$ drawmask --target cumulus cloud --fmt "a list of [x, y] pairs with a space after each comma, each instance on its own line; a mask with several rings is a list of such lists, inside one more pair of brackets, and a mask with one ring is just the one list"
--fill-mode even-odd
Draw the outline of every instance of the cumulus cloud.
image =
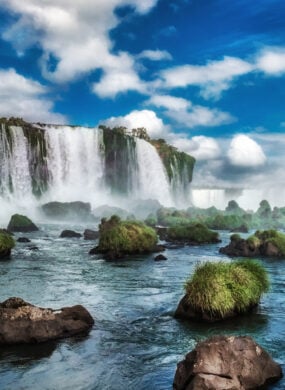
[[161, 77], [166, 88], [174, 88], [179, 87], [184, 88], [192, 85], [201, 87], [201, 95], [205, 98], [219, 98], [222, 92], [230, 88], [233, 82], [236, 78], [248, 73], [253, 70], [253, 65], [246, 61], [232, 57], [224, 57], [223, 60], [217, 61], [211, 61], [204, 65], [199, 66], [197, 65], [187, 65], [179, 66], [169, 69], [161, 71]]
[[159, 118], [154, 111], [148, 110], [135, 110], [124, 116], [112, 117], [102, 122], [106, 125], [110, 127], [120, 126], [124, 126], [129, 129], [141, 127], [145, 127], [149, 135], [153, 138], [157, 138], [165, 136], [169, 131], [168, 126], [163, 123], [162, 119]]
[[283, 48], [267, 48], [262, 51], [262, 52], [258, 54], [256, 64], [257, 69], [264, 72], [265, 74], [273, 76], [278, 76], [284, 73], [285, 73], [285, 49]]
[[190, 139], [188, 138], [179, 138], [172, 140], [172, 144], [179, 149], [193, 156], [199, 161], [208, 160], [218, 159], [221, 155], [221, 151], [220, 147], [218, 143], [214, 138], [203, 136], [195, 136]]
[[168, 95], [153, 95], [146, 103], [157, 107], [161, 107], [166, 109], [164, 114], [178, 123], [183, 125], [188, 128], [193, 128], [199, 126], [209, 127], [213, 127], [234, 122], [235, 118], [230, 114], [226, 112], [221, 111], [217, 109], [210, 109], [210, 108], [198, 105], [193, 105], [192, 102], [182, 98], [175, 97]]
[[14, 69], [2, 70], [0, 68], [0, 115], [6, 117], [15, 116], [23, 118], [30, 121], [36, 121], [56, 123], [62, 123], [66, 122], [66, 118], [63, 115], [52, 112], [53, 104], [46, 96], [48, 89], [36, 81], [27, 78], [17, 73]]
[[235, 136], [231, 142], [230, 147], [227, 154], [228, 159], [231, 165], [238, 167], [242, 167], [253, 168], [258, 167], [264, 165], [266, 161], [266, 157], [261, 146], [249, 136], [242, 134]]
[[[114, 13], [115, 9], [122, 6], [131, 5], [137, 13], [146, 13], [156, 4], [157, 0], [148, 0], [144, 1], [136, 0], [99, 0], [95, 2], [91, 0], [79, 0], [72, 2], [65, 0], [48, 0], [41, 2], [34, 0], [7, 0], [3, 3], [10, 11], [19, 16], [18, 20], [14, 23], [3, 33], [3, 37], [12, 43], [17, 51], [21, 54], [29, 46], [37, 43], [42, 49], [44, 54], [41, 60], [43, 75], [54, 82], [68, 82], [97, 69], [102, 69], [104, 73], [102, 83], [96, 84], [93, 90], [100, 95], [104, 95], [103, 88], [107, 88], [106, 97], [129, 89], [134, 84], [133, 89], [141, 91], [142, 87], [134, 67], [134, 63], [131, 56], [126, 53], [112, 54], [112, 43], [109, 37], [109, 31], [117, 26], [121, 20]], [[112, 91], [110, 86], [115, 78], [122, 81], [121, 87], [117, 84]], [[49, 69], [52, 61], [54, 66], [53, 70]], [[27, 39], [21, 39], [27, 35]]]

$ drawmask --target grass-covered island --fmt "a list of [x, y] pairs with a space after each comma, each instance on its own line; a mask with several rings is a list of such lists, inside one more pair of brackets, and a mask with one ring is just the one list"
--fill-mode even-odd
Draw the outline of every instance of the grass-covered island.
[[99, 243], [97, 247], [90, 251], [91, 254], [96, 254], [98, 253], [103, 254], [106, 259], [115, 259], [122, 258], [127, 255], [149, 253], [157, 251], [157, 235], [155, 230], [141, 222], [137, 221], [124, 221], [115, 215], [108, 220], [103, 218], [99, 227]]
[[198, 223], [190, 223], [186, 224], [179, 224], [175, 226], [170, 227], [167, 231], [167, 235], [166, 240], [172, 242], [181, 242], [187, 244], [193, 245], [211, 243], [215, 243], [220, 242], [218, 233], [210, 230], [204, 224]]
[[248, 312], [258, 305], [262, 293], [268, 292], [269, 284], [267, 273], [263, 266], [258, 261], [247, 259], [231, 263], [223, 262], [208, 262], [198, 265], [193, 275], [186, 281], [185, 286], [186, 293], [180, 302], [175, 313], [175, 317], [180, 318], [201, 320], [211, 322], [218, 321], [244, 313]]
[[220, 249], [220, 252], [226, 254], [230, 256], [253, 257], [261, 256], [272, 257], [285, 257], [285, 234], [274, 230], [267, 230], [263, 231], [257, 231], [252, 235], [246, 239], [241, 238], [239, 234], [232, 234], [229, 245]]
[[0, 259], [2, 258], [9, 257], [11, 253], [11, 251], [15, 245], [15, 242], [13, 238], [9, 233], [4, 230], [0, 230]]

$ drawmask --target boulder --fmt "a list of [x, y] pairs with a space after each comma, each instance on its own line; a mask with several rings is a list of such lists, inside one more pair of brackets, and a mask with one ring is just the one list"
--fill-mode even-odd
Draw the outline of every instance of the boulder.
[[60, 235], [60, 238], [79, 238], [83, 236], [81, 234], [71, 230], [63, 230]]
[[251, 390], [263, 388], [272, 383], [279, 380], [282, 376], [282, 371], [280, 365], [273, 361], [269, 354], [250, 337], [246, 336], [215, 336], [197, 344], [195, 349], [186, 355], [184, 360], [178, 363], [173, 385], [173, 389], [178, 390]]
[[167, 256], [166, 258], [163, 254], [161, 254], [157, 255], [154, 259], [156, 261], [160, 261], [167, 260]]
[[80, 220], [93, 220], [94, 218], [91, 213], [91, 204], [86, 202], [77, 201], [73, 202], [50, 202], [45, 204], [40, 207], [45, 216], [52, 219], [63, 220], [67, 221]]
[[11, 232], [29, 232], [38, 231], [39, 229], [29, 218], [23, 215], [18, 214], [14, 214], [11, 218], [8, 225], [7, 230]]
[[56, 310], [38, 307], [26, 302], [22, 299], [13, 297], [8, 299], [0, 304], [0, 345], [24, 343], [38, 343], [54, 339], [65, 338], [81, 333], [87, 332], [93, 325], [94, 321], [90, 314], [83, 306], [79, 305], [64, 308]]
[[231, 232], [236, 233], [248, 233], [248, 227], [244, 224], [240, 226], [231, 230]]
[[95, 231], [90, 229], [85, 229], [84, 234], [83, 232], [84, 240], [95, 240], [99, 238], [99, 231]]

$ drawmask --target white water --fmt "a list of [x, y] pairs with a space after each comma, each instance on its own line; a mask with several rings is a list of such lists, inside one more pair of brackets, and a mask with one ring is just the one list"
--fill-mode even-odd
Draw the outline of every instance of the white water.
[[47, 161], [48, 169], [51, 174], [49, 186], [50, 190], [45, 196], [46, 200], [69, 201], [88, 201], [94, 204], [101, 202], [99, 198], [103, 196], [105, 191], [104, 182], [104, 154], [101, 130], [80, 127], [72, 128], [65, 126], [59, 127], [46, 127], [46, 138], [48, 150], [48, 157]]
[[173, 201], [170, 190], [170, 185], [165, 168], [154, 146], [147, 142], [141, 139], [136, 139], [136, 143], [138, 167], [138, 182], [137, 197], [143, 199], [157, 199], [162, 204], [166, 206], [173, 206]]

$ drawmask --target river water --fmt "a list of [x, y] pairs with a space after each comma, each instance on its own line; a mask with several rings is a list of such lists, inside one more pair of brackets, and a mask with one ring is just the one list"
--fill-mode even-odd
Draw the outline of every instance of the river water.
[[[182, 322], [173, 318], [173, 313], [182, 296], [185, 279], [192, 273], [196, 263], [208, 260], [216, 261], [228, 258], [218, 253], [218, 248], [228, 241], [229, 234], [223, 233], [223, 243], [198, 247], [188, 247], [166, 251], [167, 261], [153, 262], [153, 255], [117, 262], [108, 262], [88, 255], [88, 250], [94, 246], [94, 242], [81, 239], [59, 239], [59, 234], [67, 225], [40, 225], [40, 232], [25, 234], [40, 250], [34, 251], [28, 249], [29, 244], [18, 243], [10, 260], [0, 262], [0, 301], [15, 295], [39, 306], [57, 308], [80, 303], [87, 308], [95, 319], [95, 324], [88, 337], [77, 337], [60, 341], [31, 346], [4, 347], [0, 349], [0, 389], [7, 390], [105, 390], [171, 390], [177, 363], [195, 346], [196, 342], [215, 334], [233, 334], [250, 335], [268, 351], [282, 366], [285, 372], [285, 260], [274, 259], [261, 260], [271, 276], [271, 291], [262, 298], [258, 313], [221, 323], [208, 325]], [[285, 379], [271, 387], [285, 390]], [[69, 226], [82, 232], [87, 226]]]

